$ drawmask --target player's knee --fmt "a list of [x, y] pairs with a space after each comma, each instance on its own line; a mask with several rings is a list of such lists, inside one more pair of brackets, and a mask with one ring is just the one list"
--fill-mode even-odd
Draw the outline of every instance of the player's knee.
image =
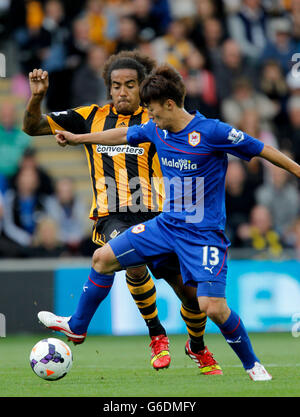
[[199, 302], [200, 310], [206, 314], [213, 322], [217, 324], [221, 324], [225, 322], [228, 315], [229, 308], [228, 307], [225, 299], [221, 298], [207, 297], [198, 297], [202, 299]]
[[206, 314], [214, 323], [219, 324], [217, 323], [222, 323], [222, 320], [220, 315], [220, 311], [218, 309], [214, 308], [209, 308], [208, 310], [207, 308]]
[[106, 245], [105, 245], [94, 252], [92, 260], [92, 267], [98, 272], [102, 274], [106, 274], [110, 273], [114, 271], [114, 268], [112, 264], [112, 257], [110, 251], [108, 251]]
[[191, 298], [189, 297], [185, 297], [184, 295], [180, 297], [180, 301], [181, 300], [183, 305], [188, 308], [196, 311], [197, 309], [198, 311], [199, 306], [197, 302], [197, 301], [196, 297]]
[[178, 291], [177, 293], [183, 305], [188, 308], [193, 310], [197, 310], [199, 307], [197, 299], [196, 290], [195, 288], [186, 286], [179, 286]]
[[133, 280], [138, 280], [144, 277], [146, 273], [147, 269], [145, 265], [138, 267], [128, 268], [126, 271], [127, 275]]
[[197, 300], [196, 293], [190, 292], [188, 288], [188, 290], [186, 290], [187, 286], [186, 288], [182, 287], [174, 288], [173, 286], [173, 289], [177, 295], [183, 305], [188, 308], [194, 310], [198, 310], [199, 308], [199, 306]]

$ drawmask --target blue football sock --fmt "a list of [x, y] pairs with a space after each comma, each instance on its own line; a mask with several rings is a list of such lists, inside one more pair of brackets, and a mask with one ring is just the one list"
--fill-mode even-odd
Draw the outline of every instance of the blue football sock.
[[259, 362], [259, 360], [256, 356], [254, 352], [249, 338], [247, 332], [241, 319], [235, 312], [231, 310], [231, 313], [228, 319], [222, 325], [218, 325], [221, 331], [227, 342], [237, 355], [242, 362], [245, 369], [251, 369], [256, 361]]
[[106, 275], [96, 272], [92, 267], [88, 279], [85, 283], [75, 312], [72, 316], [68, 323], [72, 332], [78, 334], [82, 334], [86, 332], [88, 328], [89, 324], [97, 309], [99, 305], [108, 295], [113, 284], [114, 279], [114, 275]]

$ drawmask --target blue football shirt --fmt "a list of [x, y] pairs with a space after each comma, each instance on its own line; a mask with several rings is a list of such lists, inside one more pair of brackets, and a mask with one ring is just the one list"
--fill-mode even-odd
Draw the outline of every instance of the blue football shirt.
[[163, 210], [163, 214], [184, 222], [202, 230], [224, 230], [226, 221], [225, 200], [225, 179], [228, 162], [227, 153], [248, 161], [253, 157], [260, 154], [264, 146], [262, 142], [237, 129], [217, 119], [208, 119], [197, 111], [194, 117], [183, 130], [175, 133], [166, 130], [162, 130], [150, 119], [146, 124], [136, 125], [128, 128], [127, 139], [128, 143], [133, 146], [149, 141], [155, 144], [163, 173], [166, 196]]

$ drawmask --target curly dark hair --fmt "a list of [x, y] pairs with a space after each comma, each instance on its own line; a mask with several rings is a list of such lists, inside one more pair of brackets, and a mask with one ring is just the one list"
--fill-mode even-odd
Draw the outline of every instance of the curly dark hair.
[[139, 84], [151, 73], [156, 66], [156, 61], [147, 56], [142, 54], [137, 50], [131, 51], [122, 51], [116, 54], [111, 55], [109, 59], [105, 63], [102, 73], [103, 78], [107, 89], [107, 97], [111, 98], [110, 92], [111, 86], [111, 74], [113, 70], [122, 69], [133, 69], [137, 71], [138, 79]]

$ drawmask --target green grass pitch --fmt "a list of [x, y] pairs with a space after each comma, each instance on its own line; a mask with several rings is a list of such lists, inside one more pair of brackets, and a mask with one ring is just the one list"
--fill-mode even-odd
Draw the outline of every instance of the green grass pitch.
[[220, 334], [206, 334], [206, 343], [223, 368], [224, 376], [204, 376], [200, 374], [194, 362], [184, 354], [186, 335], [169, 335], [172, 361], [169, 369], [156, 371], [150, 367], [150, 357], [149, 338], [145, 336], [128, 336], [124, 337], [108, 336], [89, 336], [84, 344], [77, 346], [69, 343], [74, 357], [73, 367], [68, 375], [62, 379], [54, 382], [42, 380], [33, 373], [29, 364], [29, 355], [32, 347], [37, 341], [46, 337], [56, 337], [66, 341], [65, 337], [59, 333], [48, 332], [50, 334], [9, 336], [0, 339], [0, 397], [239, 397], [243, 396], [258, 397], [297, 397], [300, 392], [300, 339], [295, 338], [289, 333], [249, 334], [255, 351], [273, 377], [273, 381], [261, 382], [254, 382], [250, 380], [235, 355]]

